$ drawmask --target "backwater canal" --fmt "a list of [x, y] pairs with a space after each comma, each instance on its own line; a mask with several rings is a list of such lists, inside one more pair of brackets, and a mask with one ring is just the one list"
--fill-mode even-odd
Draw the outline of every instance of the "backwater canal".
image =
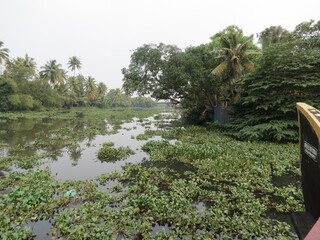
[[[121, 119], [116, 116], [98, 119], [73, 117], [68, 119], [50, 117], [40, 118], [0, 118], [0, 179], [4, 182], [0, 187], [0, 203], [4, 201], [3, 207], [7, 207], [17, 201], [25, 201], [15, 196], [25, 187], [23, 180], [11, 185], [4, 180], [14, 173], [35, 172], [49, 169], [54, 190], [52, 194], [41, 196], [51, 208], [50, 201], [57, 202], [52, 213], [44, 215], [45, 207], [35, 213], [26, 214], [22, 213], [13, 214], [8, 223], [19, 226], [6, 229], [9, 237], [10, 231], [16, 231], [20, 227], [31, 230], [31, 234], [24, 235], [36, 239], [78, 239], [81, 233], [87, 239], [180, 239], [252, 239], [256, 236], [267, 239], [271, 236], [282, 234], [290, 239], [295, 239], [289, 214], [276, 211], [276, 207], [267, 208], [273, 192], [283, 188], [288, 191], [299, 187], [299, 177], [294, 173], [287, 172], [266, 180], [265, 187], [251, 188], [241, 175], [230, 174], [230, 179], [225, 179], [223, 170], [212, 170], [222, 164], [219, 159], [228, 158], [228, 153], [226, 149], [232, 140], [219, 135], [212, 140], [205, 132], [204, 128], [196, 127], [187, 130], [177, 123], [180, 114], [167, 111], [142, 117], [133, 115]], [[102, 161], [97, 156], [104, 143], [111, 143], [113, 148], [129, 147], [134, 153], [118, 160]], [[258, 165], [259, 153], [269, 147], [262, 145], [252, 152], [246, 153], [242, 161], [248, 161], [249, 167], [251, 157]], [[101, 208], [98, 220], [87, 212], [94, 213], [97, 209], [88, 210], [90, 203]], [[242, 143], [234, 142], [239, 152], [229, 158], [240, 156], [246, 147]], [[247, 166], [236, 162], [226, 166], [247, 170]], [[73, 198], [67, 197], [66, 192], [75, 190], [77, 195]], [[97, 197], [101, 191], [107, 195], [93, 199], [92, 194]], [[146, 144], [151, 142], [147, 149], [156, 151], [141, 150]], [[114, 177], [109, 176], [116, 171], [122, 173]], [[257, 168], [267, 171], [268, 165], [264, 166]], [[250, 174], [260, 176], [254, 169]], [[266, 191], [270, 196], [262, 196]], [[281, 206], [286, 204], [281, 198]], [[280, 148], [272, 151], [282, 152]], [[271, 190], [271, 185], [278, 189]], [[254, 180], [249, 177], [248, 182]]]

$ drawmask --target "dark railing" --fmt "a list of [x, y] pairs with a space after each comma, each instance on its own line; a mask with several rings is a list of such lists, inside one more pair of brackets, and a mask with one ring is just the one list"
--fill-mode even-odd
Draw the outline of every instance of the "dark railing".
[[297, 107], [299, 126], [300, 156], [300, 160], [302, 188], [306, 212], [293, 213], [292, 216], [297, 233], [300, 239], [303, 239], [310, 234], [313, 235], [313, 226], [320, 216], [320, 147], [319, 143], [320, 141], [320, 111], [317, 109], [304, 103], [297, 103]]

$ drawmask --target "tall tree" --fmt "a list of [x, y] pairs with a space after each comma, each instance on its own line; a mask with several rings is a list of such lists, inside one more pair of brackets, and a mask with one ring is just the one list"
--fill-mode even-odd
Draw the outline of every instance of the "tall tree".
[[244, 83], [243, 88], [243, 96], [233, 107], [235, 114], [233, 121], [234, 128], [232, 132], [237, 136], [244, 139], [257, 140], [298, 141], [296, 108], [295, 107], [296, 102], [305, 102], [318, 108], [320, 104], [319, 91], [320, 93], [320, 67], [319, 48], [308, 49], [304, 49], [304, 43], [300, 41], [291, 41], [286, 43], [274, 44], [264, 50], [263, 54], [259, 60], [259, 66], [256, 72], [247, 75], [242, 79]]
[[7, 77], [9, 77], [15, 81], [19, 85], [27, 80], [30, 80], [35, 79], [36, 75], [36, 63], [33, 58], [29, 57], [27, 53], [24, 58], [18, 57], [14, 59], [8, 60], [6, 62], [6, 68], [5, 72]]
[[[0, 43], [0, 68], [9, 58], [9, 50], [8, 48], [4, 48], [3, 46], [4, 44], [1, 40]], [[0, 69], [1, 71], [1, 67]]]
[[259, 43], [261, 43], [263, 49], [264, 49], [272, 44], [288, 41], [290, 36], [290, 32], [280, 26], [270, 26], [272, 27], [267, 28], [260, 33], [259, 36]]
[[217, 58], [223, 59], [221, 63], [213, 69], [211, 73], [214, 75], [221, 75], [224, 71], [229, 71], [228, 85], [230, 89], [231, 101], [237, 100], [238, 96], [238, 90], [235, 86], [235, 80], [243, 76], [245, 70], [250, 72], [254, 72], [255, 68], [252, 61], [252, 57], [260, 53], [257, 51], [257, 47], [252, 43], [253, 35], [249, 36], [244, 36], [242, 30], [237, 27], [233, 25], [234, 26], [230, 26], [223, 31], [210, 38], [214, 41], [218, 40], [219, 44], [214, 52], [218, 54]]
[[49, 60], [45, 65], [41, 67], [42, 71], [40, 71], [40, 77], [44, 79], [49, 81], [52, 84], [62, 84], [66, 78], [66, 72], [61, 68], [61, 64], [57, 64], [56, 60]]
[[189, 47], [183, 52], [178, 53], [172, 56], [167, 62], [163, 71], [163, 76], [161, 80], [161, 87], [157, 92], [157, 96], [162, 99], [189, 100], [195, 104], [201, 101], [203, 105], [217, 105], [216, 99], [216, 95], [218, 91], [218, 87], [219, 81], [217, 76], [210, 75], [211, 69], [215, 66], [211, 60], [210, 47], [210, 43], [205, 45], [201, 45], [197, 47]]
[[25, 54], [25, 56], [22, 60], [22, 62], [21, 62], [24, 67], [28, 68], [31, 72], [35, 73], [36, 71], [36, 63], [34, 59], [28, 56], [28, 54]]
[[[193, 115], [196, 116], [192, 121], [198, 121], [200, 115], [205, 118], [207, 111], [204, 110], [214, 105], [219, 105], [225, 98], [224, 82], [225, 76], [215, 76], [210, 74], [213, 68], [220, 63], [217, 59], [212, 60], [212, 44], [204, 44], [197, 47], [189, 47], [185, 51], [175, 50], [165, 57], [162, 57], [162, 52], [157, 45], [150, 44], [139, 48], [132, 54], [129, 69], [123, 69], [124, 79], [123, 87], [128, 94], [137, 91], [140, 95], [148, 94], [157, 99], [162, 99], [169, 100], [174, 103], [181, 103], [189, 116]], [[204, 118], [199, 120], [204, 121]]]
[[106, 100], [107, 88], [106, 84], [105, 84], [102, 82], [100, 82], [97, 86], [96, 90], [96, 94], [97, 96], [95, 101], [95, 105], [99, 107], [101, 107], [105, 106]]
[[98, 96], [102, 96], [106, 94], [107, 92], [107, 88], [106, 84], [105, 84], [102, 82], [100, 82], [97, 87], [97, 92]]
[[81, 63], [80, 59], [75, 56], [71, 57], [70, 56], [68, 63], [68, 68], [72, 69], [70, 70], [74, 72], [74, 77], [75, 75], [75, 70], [78, 69], [78, 70], [81, 69]]
[[292, 38], [295, 40], [299, 40], [299, 41], [304, 43], [303, 46], [299, 46], [305, 49], [311, 49], [315, 47], [320, 47], [320, 20], [317, 22], [313, 20], [308, 21], [300, 23], [299, 26], [298, 24], [292, 34]]
[[79, 92], [81, 87], [79, 82], [77, 78], [75, 77], [69, 77], [67, 80], [67, 85], [68, 83], [69, 90], [75, 93], [78, 93]]
[[157, 45], [153, 44], [144, 44], [143, 46], [136, 49], [131, 56], [130, 67], [122, 69], [123, 77], [124, 82], [123, 87], [126, 93], [131, 93], [136, 92], [141, 95], [148, 94], [152, 94], [154, 98], [155, 89], [161, 88], [161, 79], [163, 71], [165, 67], [166, 63], [171, 56], [181, 51], [180, 49], [173, 45], [166, 45], [162, 43]]
[[88, 99], [90, 103], [90, 105], [92, 105], [94, 100], [96, 99], [97, 95], [96, 88], [97, 90], [96, 82], [94, 78], [90, 76], [88, 76], [85, 83], [86, 94]]

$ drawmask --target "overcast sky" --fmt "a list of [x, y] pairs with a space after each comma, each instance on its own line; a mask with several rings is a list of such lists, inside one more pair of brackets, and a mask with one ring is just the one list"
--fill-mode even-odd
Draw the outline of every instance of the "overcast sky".
[[23, 57], [26, 53], [35, 59], [39, 68], [49, 60], [56, 59], [66, 70], [68, 59], [72, 56], [77, 56], [82, 61], [82, 68], [79, 72], [86, 76], [93, 76], [97, 81], [106, 83], [109, 88], [120, 88], [122, 84], [121, 68], [129, 66], [131, 51], [146, 43], [157, 43], [174, 44], [181, 48], [189, 46], [196, 46], [210, 41], [210, 37], [230, 25], [234, 24], [243, 29], [245, 34], [259, 33], [267, 27], [280, 25], [289, 30], [293, 30], [297, 24], [312, 19], [319, 20], [320, 0], [187, 0], [0, 0], [0, 39], [10, 51], [10, 56], [14, 58], [18, 56]]

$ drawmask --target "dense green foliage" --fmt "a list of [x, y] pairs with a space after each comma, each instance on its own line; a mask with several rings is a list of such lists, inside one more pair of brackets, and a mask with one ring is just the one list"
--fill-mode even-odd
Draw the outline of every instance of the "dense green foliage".
[[128, 69], [125, 68], [121, 70], [124, 75], [124, 81], [123, 87], [127, 93], [131, 93], [136, 92], [141, 95], [150, 94], [154, 97], [161, 99], [162, 91], [162, 85], [161, 81], [162, 73], [168, 59], [172, 56], [181, 51], [177, 46], [167, 45], [161, 43], [157, 45], [153, 44], [145, 44], [141, 47], [137, 49], [132, 53], [130, 65]]
[[193, 117], [195, 111], [200, 115], [206, 110], [206, 106], [215, 105], [225, 101], [226, 93], [221, 86], [224, 85], [224, 76], [214, 76], [210, 74], [214, 66], [218, 64], [218, 60], [212, 62], [212, 57], [210, 52], [213, 48], [209, 44], [188, 48], [183, 52], [177, 49], [173, 46], [166, 46], [166, 49], [174, 49], [169, 53], [163, 49], [163, 44], [157, 45], [145, 45], [134, 52], [132, 56], [131, 63], [128, 69], [123, 69], [124, 81], [123, 87], [127, 93], [137, 92], [140, 94], [148, 94], [157, 99], [171, 100], [175, 104], [181, 104], [185, 108], [184, 115]]
[[284, 29], [280, 26], [272, 26], [268, 28], [267, 28], [260, 33], [259, 36], [259, 42], [262, 46], [263, 49], [273, 44], [282, 42], [286, 42], [288, 41], [290, 37], [290, 32], [285, 29]]
[[246, 75], [242, 80], [242, 97], [240, 101], [234, 105], [234, 112], [233, 131], [235, 136], [245, 139], [254, 139], [278, 141], [298, 141], [296, 111], [295, 106], [297, 102], [305, 102], [315, 107], [320, 107], [320, 49], [320, 45], [315, 43], [315, 39], [320, 40], [319, 22], [318, 25], [314, 25], [313, 34], [307, 33], [313, 37], [302, 38], [281, 43], [273, 44], [265, 48], [261, 57], [258, 63], [259, 67], [255, 73]]
[[198, 115], [195, 121], [202, 121], [206, 116], [206, 111], [210, 106], [219, 104], [225, 101], [228, 94], [223, 87], [225, 79], [224, 75], [222, 76], [214, 76], [210, 74], [213, 68], [218, 62], [218, 60], [212, 62], [212, 57], [210, 53], [211, 48], [210, 44], [195, 47], [191, 47], [180, 53], [178, 53], [170, 58], [167, 62], [166, 68], [163, 70], [161, 94], [161, 99], [169, 99], [176, 103], [180, 103], [184, 110], [183, 113], [185, 119], [192, 119], [195, 113]]
[[213, 42], [218, 41], [217, 46], [213, 46], [216, 48], [217, 58], [221, 59], [222, 62], [212, 70], [212, 74], [216, 75], [220, 75], [224, 72], [227, 72], [227, 82], [226, 80], [227, 88], [230, 93], [230, 99], [227, 105], [231, 104], [235, 101], [239, 99], [239, 91], [236, 80], [241, 77], [242, 77], [245, 72], [254, 72], [255, 68], [253, 62], [252, 63], [253, 56], [257, 55], [260, 53], [257, 48], [253, 43], [253, 35], [248, 37], [243, 35], [242, 30], [235, 26], [229, 26], [228, 28], [212, 37]]
[[76, 69], [81, 69], [81, 60], [74, 56], [69, 59], [68, 66], [73, 73], [73, 76], [68, 76], [68, 74], [56, 60], [50, 60], [45, 65], [40, 67], [41, 71], [37, 70], [35, 60], [26, 54], [23, 58], [19, 57], [12, 59], [9, 58], [9, 50], [6, 48], [2, 48], [4, 42], [0, 42], [0, 101], [0, 111], [42, 110], [53, 107], [60, 108], [66, 108], [82, 106], [97, 106], [102, 108], [117, 107], [152, 107], [157, 104], [150, 98], [143, 97], [133, 98], [125, 94], [119, 89], [112, 89], [108, 92], [107, 86], [103, 82], [98, 83], [92, 76], [85, 77], [81, 75], [75, 75]]
[[238, 85], [235, 79], [239, 77], [245, 72], [254, 70], [252, 57], [257, 54], [257, 48], [252, 42], [252, 36], [248, 37], [243, 35], [242, 30], [235, 26], [231, 26], [211, 37], [210, 43], [194, 47], [188, 47], [183, 51], [174, 46], [161, 44], [157, 45], [153, 44], [145, 45], [135, 50], [131, 56], [131, 61], [129, 67], [123, 69], [124, 82], [123, 87], [127, 93], [137, 92], [139, 94], [148, 94], [157, 99], [164, 99], [169, 100], [176, 104], [180, 104], [184, 109], [184, 118], [192, 122], [201, 122], [207, 119], [211, 110], [211, 106], [222, 105], [229, 105], [237, 98], [238, 92]]
[[15, 82], [1, 78], [0, 81], [0, 109], [3, 111], [9, 110], [11, 106], [10, 105], [9, 97], [15, 93], [17, 88]]
[[[167, 99], [180, 104], [183, 109], [183, 117], [194, 123], [202, 123], [209, 120], [212, 113], [212, 106], [232, 106], [228, 109], [234, 114], [230, 129], [233, 135], [242, 139], [254, 139], [278, 141], [297, 141], [297, 126], [295, 104], [301, 101], [319, 107], [319, 87], [320, 21], [316, 22], [312, 20], [298, 25], [294, 31], [290, 32], [280, 26], [272, 26], [259, 33], [259, 42], [262, 46], [261, 51], [253, 42], [253, 36], [244, 36], [242, 30], [235, 26], [230, 26], [213, 36], [210, 43], [187, 48], [183, 51], [177, 50], [174, 46], [154, 45], [145, 45], [135, 50], [131, 57], [131, 63], [127, 69], [123, 69], [124, 81], [123, 87], [128, 92], [137, 92], [141, 94], [149, 94], [158, 99]], [[167, 51], [167, 49], [174, 49], [174, 51]]]

